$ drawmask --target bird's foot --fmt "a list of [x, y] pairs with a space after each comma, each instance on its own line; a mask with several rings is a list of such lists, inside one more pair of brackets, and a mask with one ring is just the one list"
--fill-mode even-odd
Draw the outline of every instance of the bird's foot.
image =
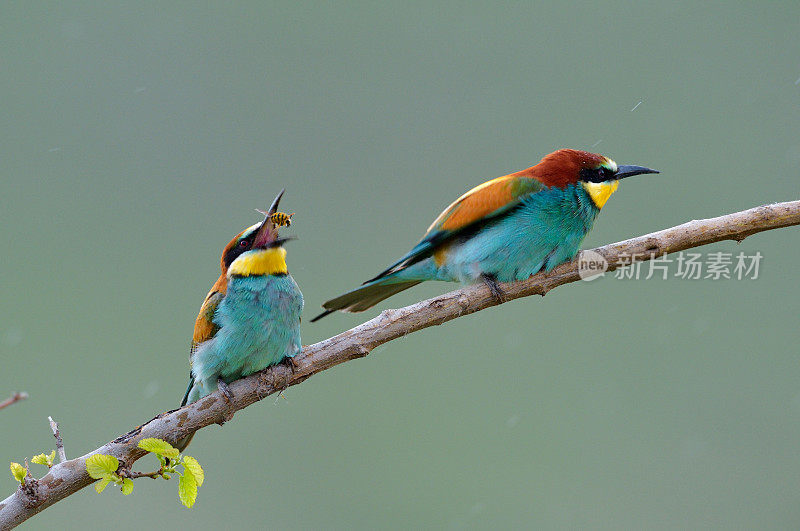
[[[288, 376], [279, 383], [278, 394], [276, 398], [275, 403], [281, 398], [288, 401], [286, 397], [283, 392], [288, 388], [292, 377]], [[286, 357], [280, 363], [288, 368], [292, 375], [298, 367], [293, 357]]]
[[282, 363], [287, 366], [292, 373], [293, 374], [299, 367], [299, 366], [295, 360], [294, 357], [288, 357], [288, 356], [282, 360]]
[[224, 380], [218, 378], [218, 387], [221, 392], [228, 403], [232, 402], [233, 398], [233, 394], [229, 387]]
[[232, 408], [233, 394], [229, 387], [222, 379], [218, 379], [218, 387], [220, 391], [228, 406], [224, 412], [222, 422], [221, 420], [220, 425], [232, 419], [235, 411]]
[[500, 288], [499, 284], [494, 276], [485, 274], [482, 274], [480, 278], [485, 284], [489, 289], [493, 297], [499, 304], [503, 303], [507, 301], [507, 296], [504, 291]]

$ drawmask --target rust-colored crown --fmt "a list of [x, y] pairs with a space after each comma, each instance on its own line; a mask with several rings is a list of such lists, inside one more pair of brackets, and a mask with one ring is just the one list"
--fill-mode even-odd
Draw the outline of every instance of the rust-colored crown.
[[607, 158], [601, 155], [573, 149], [561, 149], [547, 155], [536, 165], [511, 175], [515, 176], [528, 177], [534, 178], [546, 185], [563, 188], [578, 181], [581, 169], [588, 168], [596, 168], [608, 162]]

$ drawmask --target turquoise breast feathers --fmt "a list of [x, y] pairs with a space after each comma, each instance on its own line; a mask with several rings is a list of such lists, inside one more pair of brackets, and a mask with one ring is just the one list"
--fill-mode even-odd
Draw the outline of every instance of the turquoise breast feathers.
[[219, 329], [213, 338], [197, 346], [194, 353], [192, 367], [194, 385], [189, 394], [187, 404], [216, 390], [218, 377], [228, 383], [278, 363], [288, 357], [293, 357], [301, 351], [301, 343], [299, 327], [303, 304], [303, 296], [293, 278], [288, 274], [238, 277], [234, 275], [229, 279], [225, 298], [221, 301], [212, 320]]

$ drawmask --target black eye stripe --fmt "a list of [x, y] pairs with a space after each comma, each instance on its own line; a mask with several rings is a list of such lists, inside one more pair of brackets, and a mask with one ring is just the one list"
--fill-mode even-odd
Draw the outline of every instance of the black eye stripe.
[[603, 166], [599, 167], [593, 168], [584, 168], [580, 170], [580, 179], [581, 181], [597, 183], [613, 179], [615, 172]]
[[236, 245], [232, 246], [229, 250], [225, 255], [225, 261], [226, 267], [229, 267], [236, 258], [245, 252], [249, 250], [255, 237], [255, 232], [253, 234], [239, 241]]

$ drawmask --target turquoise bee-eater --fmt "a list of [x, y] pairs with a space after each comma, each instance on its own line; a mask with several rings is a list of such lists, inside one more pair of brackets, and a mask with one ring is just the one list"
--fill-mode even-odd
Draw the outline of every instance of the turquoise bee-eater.
[[[190, 380], [181, 406], [194, 402], [220, 388], [227, 393], [227, 384], [293, 357], [301, 351], [301, 341], [299, 329], [303, 304], [303, 296], [292, 276], [288, 274], [283, 244], [287, 239], [278, 238], [278, 226], [291, 224], [291, 216], [276, 211], [284, 191], [280, 191], [265, 215], [265, 220], [246, 229], [233, 238], [224, 249], [221, 259], [221, 274], [207, 295], [196, 319], [190, 353]], [[179, 442], [178, 447], [182, 451], [191, 440], [191, 435]]]
[[360, 312], [397, 293], [426, 280], [467, 282], [484, 281], [498, 299], [503, 296], [498, 283], [525, 279], [542, 270], [549, 271], [558, 265], [573, 258], [607, 200], [617, 189], [619, 180], [629, 176], [660, 172], [642, 166], [618, 165], [611, 159], [601, 155], [572, 149], [561, 149], [546, 156], [533, 167], [488, 181], [468, 191], [449, 206], [435, 219], [419, 243], [400, 259], [360, 287], [323, 303], [324, 312], [313, 319], [315, 321], [335, 311]]

